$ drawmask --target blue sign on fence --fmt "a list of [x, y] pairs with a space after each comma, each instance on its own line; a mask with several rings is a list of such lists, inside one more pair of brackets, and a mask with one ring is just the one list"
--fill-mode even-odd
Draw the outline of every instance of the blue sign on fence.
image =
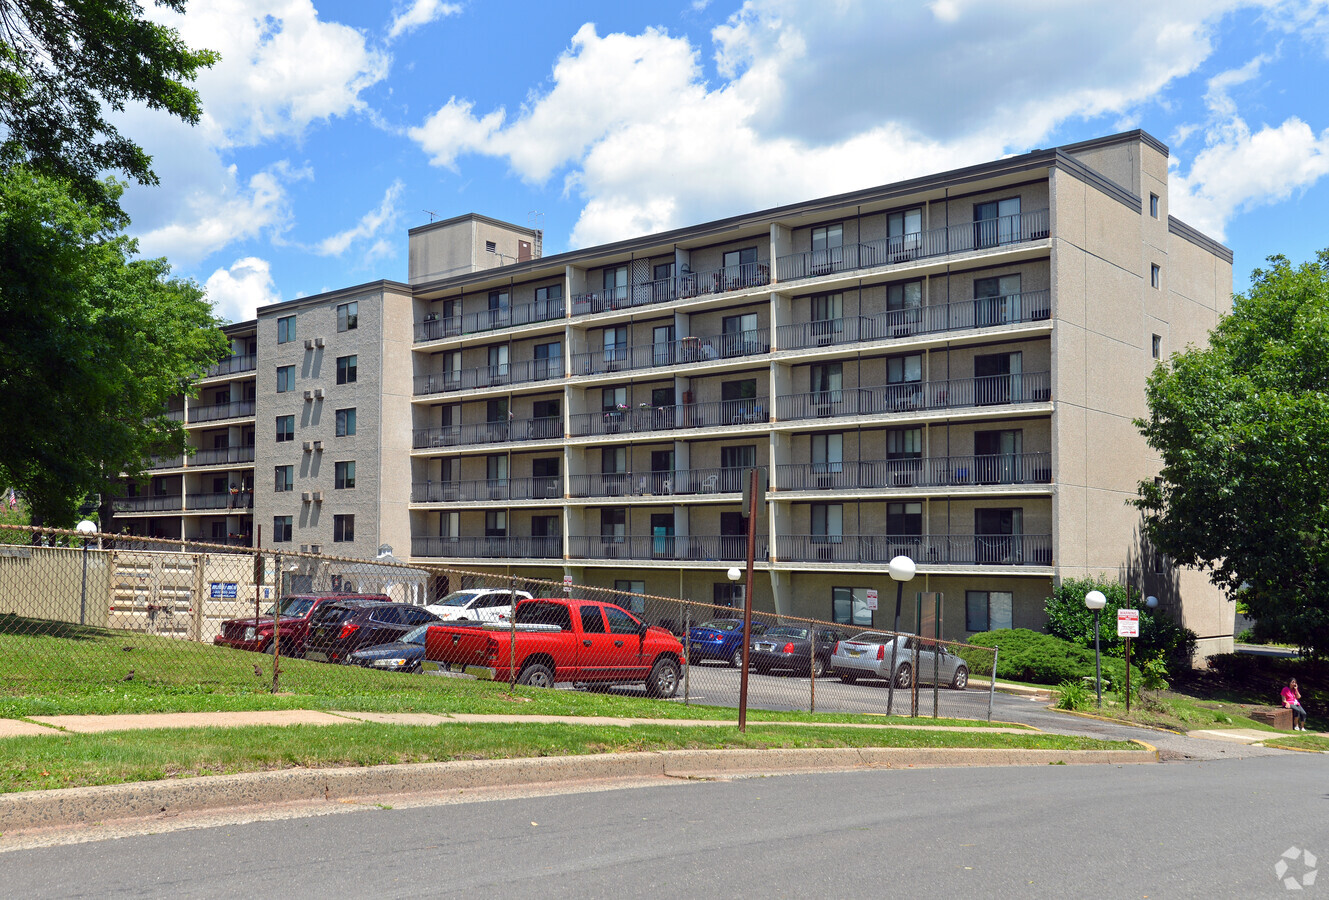
[[210, 585], [210, 596], [214, 599], [236, 599], [238, 596], [238, 584], [233, 582], [212, 582]]

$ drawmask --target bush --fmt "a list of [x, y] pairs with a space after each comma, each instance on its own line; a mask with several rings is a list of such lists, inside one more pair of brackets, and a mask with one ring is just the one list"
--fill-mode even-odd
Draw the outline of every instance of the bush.
[[1235, 635], [1235, 641], [1238, 643], [1249, 644], [1253, 644], [1257, 643], [1255, 633], [1253, 629], [1247, 628]]
[[[1011, 629], [975, 634], [968, 642], [981, 647], [998, 647], [997, 662], [997, 678], [1050, 685], [1095, 676], [1095, 661], [1093, 651], [1061, 639], [1025, 629]], [[959, 651], [974, 672], [990, 671], [991, 657], [981, 651], [963, 648]], [[1104, 682], [1115, 684], [1124, 679], [1124, 661], [1105, 657], [1102, 661]], [[1132, 666], [1132, 678], [1138, 677], [1138, 669]]]
[[1097, 579], [1069, 579], [1062, 582], [1046, 602], [1047, 633], [1092, 650], [1094, 643], [1094, 614], [1084, 606], [1084, 598], [1089, 591], [1098, 590], [1105, 595], [1106, 603], [1100, 615], [1100, 641], [1104, 654], [1122, 657], [1124, 639], [1117, 637], [1115, 624], [1117, 609], [1132, 608], [1139, 610], [1140, 636], [1132, 641], [1132, 657], [1141, 660], [1160, 659], [1169, 667], [1190, 667], [1196, 647], [1196, 634], [1178, 624], [1168, 615], [1146, 608], [1138, 591], [1118, 583]]
[[1062, 682], [1058, 687], [1058, 697], [1056, 703], [1056, 708], [1070, 710], [1078, 710], [1089, 705], [1089, 692], [1088, 688], [1083, 680], [1068, 680]]
[[1141, 676], [1139, 684], [1141, 690], [1148, 691], [1157, 691], [1166, 690], [1169, 686], [1167, 679], [1167, 668], [1161, 659], [1152, 659], [1142, 662], [1140, 666]]

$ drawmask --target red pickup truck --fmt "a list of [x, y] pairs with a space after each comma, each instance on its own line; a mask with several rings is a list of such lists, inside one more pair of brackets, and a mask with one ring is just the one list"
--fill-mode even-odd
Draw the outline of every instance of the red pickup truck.
[[650, 697], [667, 698], [676, 695], [685, 658], [682, 644], [666, 629], [647, 625], [622, 608], [608, 603], [573, 599], [534, 599], [518, 603], [513, 624], [431, 625], [426, 634], [424, 671], [447, 669], [507, 682], [515, 675], [518, 684], [552, 688], [556, 682], [609, 684], [644, 683]]

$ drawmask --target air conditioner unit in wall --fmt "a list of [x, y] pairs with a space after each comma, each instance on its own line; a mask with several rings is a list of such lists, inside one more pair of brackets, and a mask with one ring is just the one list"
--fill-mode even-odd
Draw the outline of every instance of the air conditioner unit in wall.
[[315, 347], [320, 348], [324, 348], [324, 338], [320, 337], [314, 338], [314, 343]]
[[324, 390], [321, 388], [315, 388], [313, 391], [313, 397], [316, 399], [323, 399], [324, 395]]
[[323, 441], [319, 440], [316, 440], [312, 442], [314, 447], [312, 448], [314, 452], [321, 452], [323, 449]]
[[301, 495], [302, 502], [311, 502], [312, 498], [312, 494], [308, 491], [304, 491]]
[[304, 346], [306, 350], [312, 350], [314, 346], [313, 339], [305, 339]]
[[300, 552], [305, 553], [309, 552], [310, 545], [306, 544], [300, 544]]
[[312, 497], [313, 502], [320, 503], [323, 501], [323, 491], [314, 491]]
[[313, 449], [313, 441], [303, 441], [303, 449], [306, 453]]
[[310, 390], [304, 390], [304, 398], [307, 403], [313, 400], [314, 396], [313, 392]]

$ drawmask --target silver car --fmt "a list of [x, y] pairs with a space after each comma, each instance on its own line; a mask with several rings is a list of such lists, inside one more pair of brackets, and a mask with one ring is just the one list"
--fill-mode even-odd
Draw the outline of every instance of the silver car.
[[[966, 686], [969, 675], [967, 666], [962, 658], [941, 645], [914, 635], [900, 635], [894, 675], [896, 687], [907, 688], [914, 682], [915, 644], [918, 651], [918, 679], [922, 682], [933, 682], [935, 666], [937, 683], [963, 690]], [[861, 678], [889, 678], [893, 640], [890, 634], [868, 631], [838, 642], [831, 658], [831, 670], [843, 683], [850, 684]]]

